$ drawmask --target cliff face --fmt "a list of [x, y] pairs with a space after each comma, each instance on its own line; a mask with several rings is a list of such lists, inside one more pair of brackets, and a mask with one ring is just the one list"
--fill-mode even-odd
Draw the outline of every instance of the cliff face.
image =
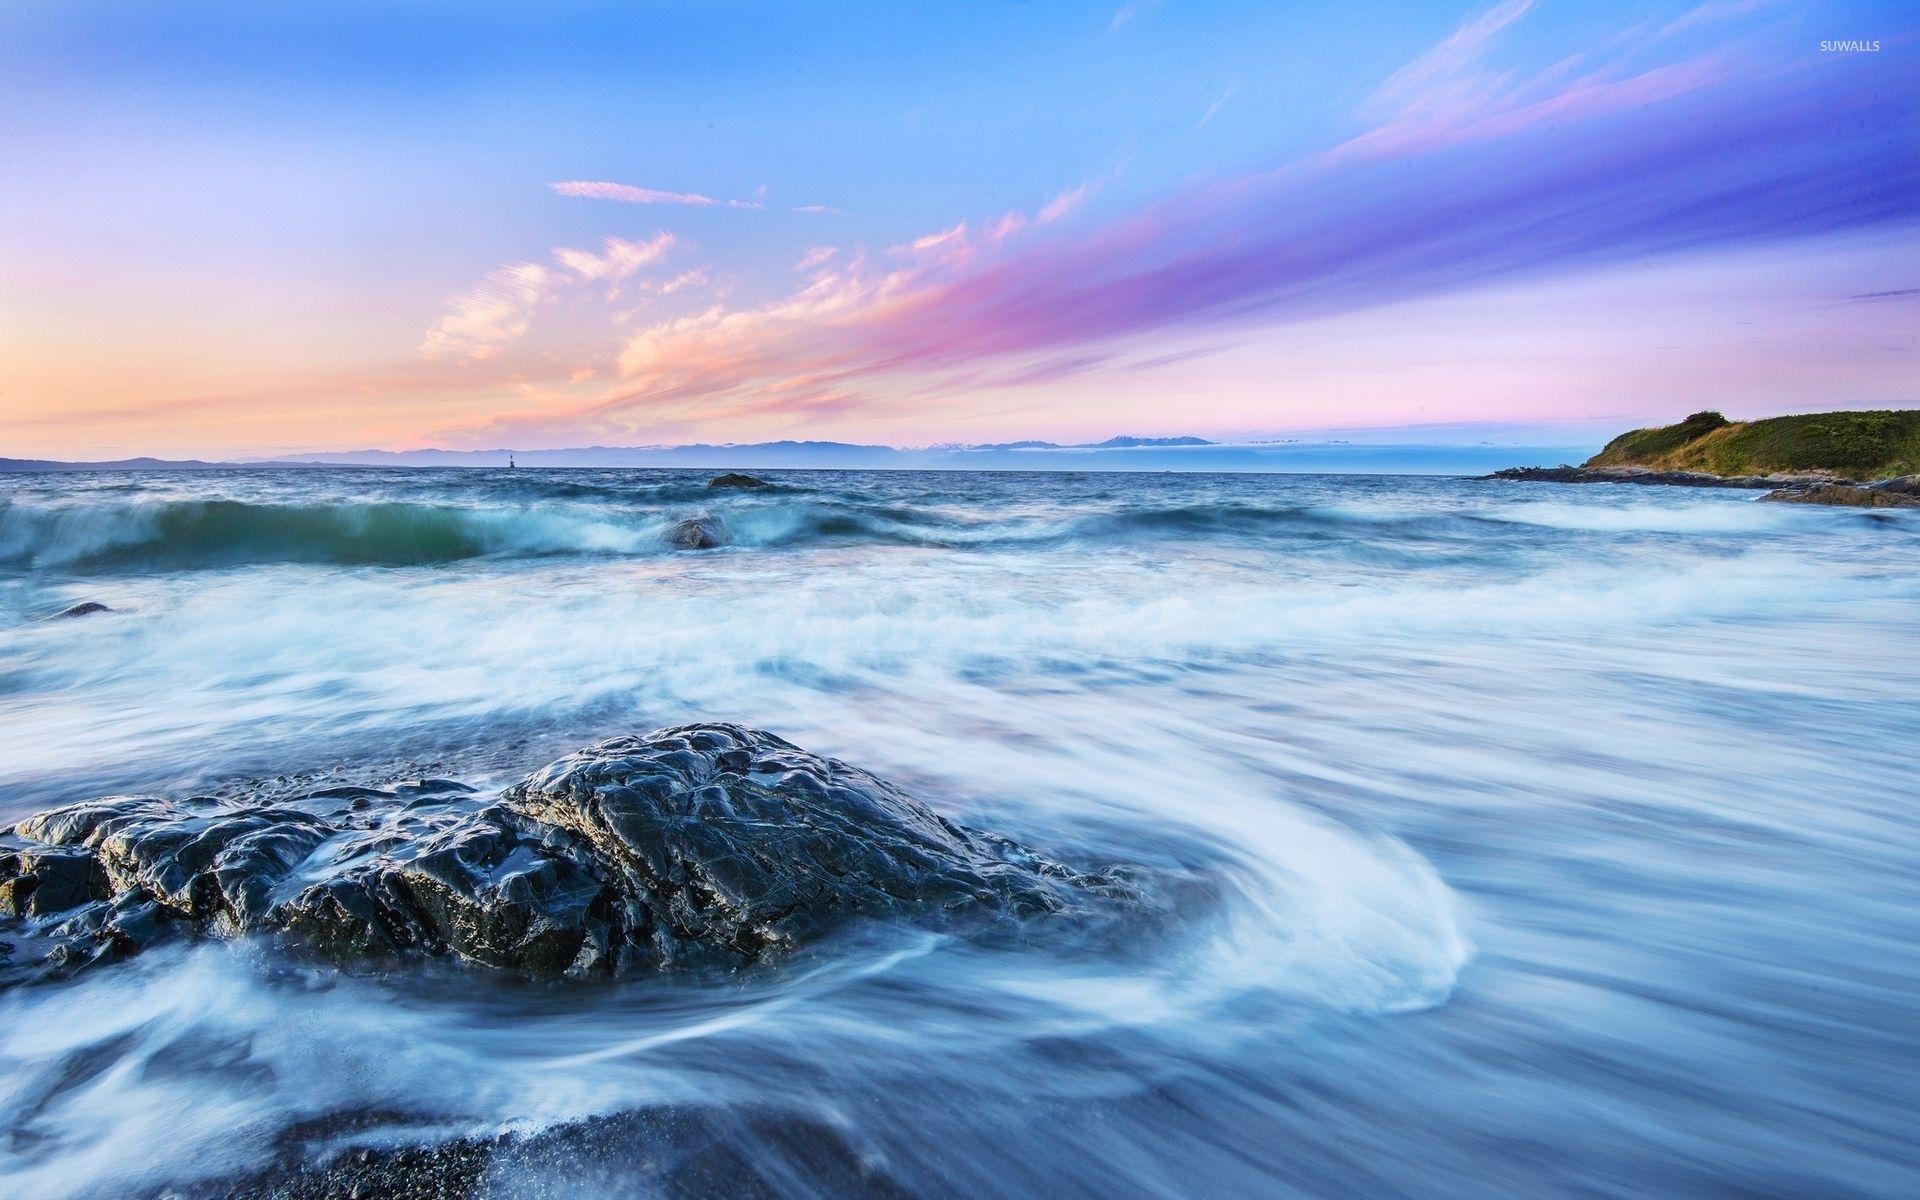
[[1584, 465], [1588, 467], [1644, 467], [1653, 469], [1695, 471], [1724, 476], [1757, 476], [1798, 473], [1828, 473], [1856, 481], [1920, 473], [1920, 410], [1879, 410], [1776, 417], [1748, 422], [1731, 422], [1717, 412], [1700, 412], [1675, 425], [1631, 431], [1616, 438]]

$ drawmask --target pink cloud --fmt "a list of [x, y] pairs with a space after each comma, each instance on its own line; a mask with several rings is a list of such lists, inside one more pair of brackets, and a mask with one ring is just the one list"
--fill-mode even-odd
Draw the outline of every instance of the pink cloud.
[[1498, 35], [1530, 12], [1533, 0], [1505, 0], [1459, 28], [1432, 50], [1393, 75], [1369, 98], [1366, 107], [1379, 123], [1327, 152], [1325, 162], [1425, 153], [1469, 141], [1505, 138], [1553, 123], [1588, 119], [1655, 103], [1728, 81], [1741, 71], [1756, 69], [1736, 49], [1725, 46], [1695, 57], [1644, 70], [1630, 65], [1632, 56], [1687, 24], [1724, 20], [1757, 7], [1766, 0], [1711, 0], [1657, 33], [1641, 25], [1603, 45], [1611, 57], [1600, 59], [1601, 52], [1583, 49], [1535, 70], [1497, 68], [1485, 62]]
[[1375, 98], [1386, 103], [1421, 102], [1441, 91], [1450, 90], [1465, 69], [1477, 61], [1489, 41], [1500, 32], [1524, 16], [1533, 6], [1533, 0], [1505, 0], [1464, 24], [1432, 49], [1391, 76]]
[[921, 253], [955, 246], [965, 240], [968, 225], [964, 220], [951, 227], [913, 240], [907, 248], [914, 252]]
[[1417, 110], [1339, 145], [1324, 156], [1329, 163], [1359, 157], [1382, 159], [1394, 156], [1432, 152], [1458, 143], [1506, 138], [1558, 122], [1580, 121], [1657, 103], [1730, 80], [1740, 68], [1739, 60], [1730, 53], [1715, 53], [1620, 78], [1607, 78], [1600, 72], [1589, 73], [1562, 84], [1542, 98], [1523, 102], [1509, 97], [1483, 97], [1444, 108], [1434, 107]]
[[1026, 229], [1030, 223], [1023, 214], [1016, 212], [1007, 212], [986, 228], [985, 235], [986, 240], [992, 243], [1002, 242]]
[[759, 200], [721, 199], [697, 193], [667, 191], [614, 182], [598, 181], [563, 181], [548, 184], [553, 191], [562, 196], [613, 201], [622, 203], [648, 205], [680, 205], [700, 207], [720, 207], [759, 210], [766, 206]]
[[447, 313], [430, 329], [420, 345], [420, 352], [431, 358], [483, 360], [497, 356], [502, 347], [526, 334], [536, 309], [549, 298], [570, 287], [591, 284], [619, 284], [642, 268], [660, 260], [676, 244], [672, 234], [663, 232], [648, 240], [604, 238], [600, 253], [563, 246], [552, 251], [552, 266], [528, 262], [509, 263], [494, 269], [474, 288], [450, 301]]
[[838, 254], [838, 246], [822, 246], [810, 247], [795, 264], [793, 269], [798, 272], [807, 272], [824, 265]]
[[641, 268], [659, 261], [676, 244], [673, 235], [663, 232], [650, 239], [644, 240], [610, 237], [604, 238], [602, 251], [599, 255], [573, 248], [559, 248], [553, 251], [554, 260], [581, 280], [587, 282], [618, 282], [629, 278]]
[[1684, 30], [1723, 22], [1753, 12], [1774, 2], [1774, 0], [1708, 0], [1669, 23], [1659, 32], [1662, 38]]
[[1078, 207], [1092, 194], [1093, 187], [1092, 183], [1084, 183], [1076, 187], [1059, 193], [1045, 204], [1035, 216], [1034, 223], [1038, 225], [1046, 225], [1062, 219]]
[[1092, 192], [1089, 184], [1060, 193], [1030, 218], [1015, 212], [976, 225], [964, 220], [893, 247], [887, 255], [810, 262], [807, 282], [789, 295], [752, 305], [720, 303], [639, 329], [618, 350], [617, 377], [587, 402], [507, 419], [590, 431], [720, 419], [721, 414], [871, 413], [939, 403], [966, 390], [1051, 383], [1165, 350], [1166, 339], [1249, 331], [1486, 286], [1705, 248], [1731, 249], [1910, 221], [1920, 177], [1888, 174], [1883, 148], [1916, 130], [1909, 86], [1876, 74], [1765, 69], [1733, 48], [1640, 71], [1572, 55], [1533, 72], [1490, 72], [1478, 65], [1483, 48], [1529, 9], [1513, 0], [1468, 23], [1389, 82], [1376, 128], [1294, 168], [1251, 174], [1189, 189], [1118, 222], [1071, 230], [1056, 223]]

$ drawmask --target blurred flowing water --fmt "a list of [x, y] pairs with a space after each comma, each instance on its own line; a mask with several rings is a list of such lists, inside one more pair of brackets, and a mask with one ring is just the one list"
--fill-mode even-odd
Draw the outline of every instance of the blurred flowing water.
[[[523, 1150], [482, 1164], [480, 1195], [1904, 1197], [1920, 1191], [1920, 682], [1920, 518], [1759, 503], [1751, 493], [1371, 477], [780, 472], [769, 491], [712, 491], [680, 471], [286, 471], [16, 476], [0, 483], [0, 818], [112, 791], [231, 791], [434, 773], [494, 787], [595, 738], [700, 719], [744, 721], [887, 776], [955, 818], [1064, 854], [1193, 869], [1214, 881], [1217, 903], [1131, 949], [971, 945], [907, 929], [861, 928], [760, 972], [535, 988], [440, 964], [376, 975], [328, 972], [255, 943], [166, 948], [72, 982], [0, 994], [0, 1194], [43, 1197], [138, 1194], [248, 1176], [303, 1133], [311, 1152], [514, 1134]], [[665, 544], [673, 522], [705, 513], [727, 525], [730, 547], [690, 553]], [[543, 1153], [541, 1137], [621, 1114], [651, 1114], [611, 1135]], [[44, 619], [83, 600], [114, 613]]]

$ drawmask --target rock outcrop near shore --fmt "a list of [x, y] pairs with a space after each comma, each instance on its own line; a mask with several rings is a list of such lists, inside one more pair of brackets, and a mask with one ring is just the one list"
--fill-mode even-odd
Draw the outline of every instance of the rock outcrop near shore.
[[972, 929], [1113, 911], [1141, 897], [1126, 870], [1079, 871], [999, 837], [958, 826], [873, 775], [744, 726], [711, 723], [604, 742], [549, 765], [493, 798], [480, 797], [452, 781], [425, 781], [390, 789], [336, 788], [259, 806], [209, 798], [109, 797], [39, 813], [0, 838], [0, 935], [9, 939], [0, 985], [56, 977], [133, 953], [166, 938], [271, 933], [338, 961], [445, 956], [534, 977], [618, 975], [695, 965], [736, 966], [787, 950], [857, 917], [887, 917]]
[[1771, 489], [1759, 499], [1771, 502], [1871, 508], [1920, 508], [1920, 474], [1855, 485], [1825, 474], [1725, 477], [1685, 471], [1660, 471], [1635, 467], [1582, 467], [1562, 466], [1553, 468], [1506, 468], [1484, 478], [1525, 482], [1594, 483], [1620, 483], [1714, 488]]
[[1920, 495], [1915, 468], [1920, 465], [1920, 410], [1843, 412], [1779, 417], [1737, 423], [1714, 411], [1697, 412], [1675, 425], [1629, 431], [1617, 437], [1581, 466], [1508, 468], [1484, 478], [1529, 482], [1616, 483], [1770, 490], [1762, 499], [1775, 502], [1886, 508], [1920, 507], [1908, 498]]
[[1675, 425], [1634, 430], [1617, 436], [1584, 465], [1589, 468], [1635, 466], [1667, 471], [1693, 471], [1723, 477], [1814, 473], [1853, 483], [1900, 476], [1920, 470], [1920, 409], [1825, 412], [1733, 422], [1717, 411], [1696, 412]]
[[1821, 473], [1720, 476], [1696, 471], [1666, 470], [1629, 466], [1562, 466], [1555, 467], [1517, 467], [1500, 470], [1484, 478], [1524, 482], [1613, 483], [1719, 488], [1764, 489], [1820, 486], [1837, 482], [1837, 476]]
[[1920, 508], [1920, 475], [1911, 475], [1860, 486], [1837, 483], [1798, 488], [1787, 488], [1771, 492], [1760, 498], [1769, 502], [1876, 508]]

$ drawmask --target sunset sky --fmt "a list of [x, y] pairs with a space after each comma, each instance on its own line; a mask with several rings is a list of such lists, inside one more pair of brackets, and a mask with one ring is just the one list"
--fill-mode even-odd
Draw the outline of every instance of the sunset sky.
[[898, 444], [1145, 434], [1233, 437], [1400, 424], [1644, 424], [1712, 406], [1736, 415], [1920, 403], [1920, 10], [1903, 3], [1357, 3], [618, 4], [94, 4], [69, 1], [0, 9], [0, 455], [79, 458], [825, 438]]

